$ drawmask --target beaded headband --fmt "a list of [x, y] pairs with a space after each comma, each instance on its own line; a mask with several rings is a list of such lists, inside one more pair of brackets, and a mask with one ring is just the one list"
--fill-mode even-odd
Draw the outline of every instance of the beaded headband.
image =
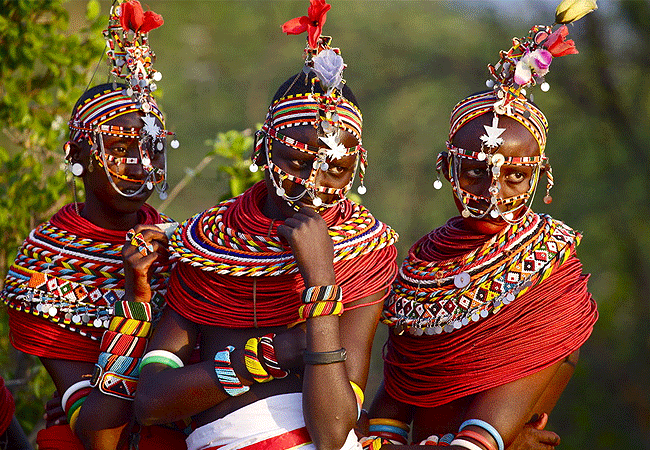
[[[483, 218], [489, 213], [493, 218], [501, 217], [508, 222], [512, 222], [513, 212], [524, 207], [526, 199], [532, 201], [542, 167], [547, 175], [547, 190], [544, 202], [551, 203], [550, 189], [553, 185], [552, 171], [545, 155], [548, 124], [546, 117], [533, 103], [533, 94], [526, 98], [526, 89], [539, 84], [542, 91], [549, 91], [549, 85], [544, 78], [554, 57], [578, 53], [572, 40], [566, 40], [568, 30], [565, 24], [575, 21], [597, 8], [595, 0], [563, 0], [556, 10], [556, 23], [561, 25], [553, 32], [553, 26], [533, 25], [527, 37], [513, 38], [511, 49], [499, 52], [500, 60], [494, 65], [487, 65], [492, 78], [485, 83], [491, 91], [471, 95], [457, 104], [451, 114], [447, 157], [454, 194], [463, 206], [462, 216], [467, 217]], [[498, 179], [501, 165], [505, 162], [510, 165], [531, 165], [529, 161], [505, 161], [502, 155], [496, 152], [504, 141], [501, 135], [505, 129], [499, 127], [499, 116], [510, 116], [528, 129], [535, 139], [540, 149], [540, 157], [536, 159], [535, 170], [528, 192], [517, 197], [503, 199], [499, 198], [500, 186]], [[475, 159], [486, 162], [491, 176], [490, 197], [477, 196], [462, 189], [458, 183], [458, 172], [461, 159]], [[491, 126], [484, 125], [486, 133], [480, 137], [482, 150], [475, 154], [453, 146], [453, 139], [459, 129], [471, 120], [489, 112], [494, 115]], [[437, 164], [438, 178], [434, 184], [436, 190], [442, 187], [439, 177], [443, 158], [439, 155]], [[489, 206], [485, 209], [470, 206], [470, 201], [477, 202], [486, 201]], [[521, 200], [525, 201], [513, 209], [507, 210], [502, 207]]]
[[[361, 184], [358, 189], [360, 195], [366, 191], [363, 181], [367, 160], [366, 152], [361, 143], [362, 123], [362, 115], [360, 110], [342, 94], [345, 81], [341, 75], [345, 66], [339, 49], [330, 47], [331, 37], [320, 35], [327, 11], [332, 7], [323, 0], [310, 0], [308, 15], [290, 20], [283, 25], [283, 31], [289, 34], [308, 33], [308, 43], [304, 53], [305, 63], [302, 73], [296, 76], [294, 84], [303, 73], [311, 83], [310, 93], [284, 95], [270, 105], [264, 124], [257, 134], [257, 138], [252, 158], [251, 171], [258, 170], [256, 162], [260, 160], [260, 156], [265, 149], [266, 163], [265, 168], [269, 168], [277, 194], [286, 200], [295, 208], [295, 202], [308, 193], [315, 207], [330, 207], [337, 203], [323, 204], [316, 194], [319, 192], [337, 195], [341, 201], [350, 189], [354, 180], [353, 175], [348, 185], [340, 189], [314, 186], [314, 181], [319, 170], [325, 171], [329, 166], [328, 161], [335, 160], [347, 155], [357, 155], [357, 166], [360, 166], [360, 176]], [[309, 178], [305, 179], [288, 174], [273, 163], [270, 152], [271, 140], [276, 140], [295, 149], [314, 155], [315, 159]], [[319, 139], [325, 146], [314, 147], [287, 137], [277, 131], [294, 126], [314, 126]], [[305, 186], [305, 191], [297, 197], [288, 198], [280, 183], [285, 179]], [[347, 131], [357, 139], [358, 145], [347, 148], [341, 143], [341, 131]], [[320, 83], [323, 93], [315, 92], [316, 83]], [[276, 181], [274, 173], [279, 176], [280, 182]]]
[[[481, 93], [472, 95], [459, 102], [454, 108], [451, 114], [450, 121], [450, 125], [449, 140], [452, 141], [457, 131], [464, 125], [471, 120], [484, 114], [495, 112], [495, 105], [500, 99], [495, 91], [488, 91]], [[516, 120], [527, 128], [535, 138], [540, 148], [541, 155], [544, 154], [548, 129], [548, 123], [546, 117], [535, 105], [519, 97], [511, 100], [509, 104], [510, 112], [508, 115]]]
[[[125, 114], [141, 111], [140, 103], [134, 101], [132, 97], [127, 95], [125, 89], [116, 85], [115, 89], [107, 89], [98, 93], [91, 97], [84, 100], [78, 107], [70, 121], [69, 126], [71, 131], [70, 140], [79, 142], [90, 137], [90, 133], [97, 127], [102, 125], [108, 121]], [[164, 118], [156, 103], [152, 97], [149, 101], [150, 109], [150, 113], [154, 115], [164, 125]]]

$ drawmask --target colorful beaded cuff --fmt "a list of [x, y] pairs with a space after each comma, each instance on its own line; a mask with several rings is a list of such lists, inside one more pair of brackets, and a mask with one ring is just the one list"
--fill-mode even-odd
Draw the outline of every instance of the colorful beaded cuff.
[[220, 383], [225, 392], [230, 396], [238, 396], [247, 392], [250, 388], [242, 384], [231, 365], [230, 358], [230, 354], [236, 349], [232, 346], [227, 346], [225, 350], [216, 353], [214, 359], [214, 366], [215, 372]]
[[103, 394], [131, 401], [134, 399], [138, 381], [138, 376], [131, 376], [111, 371], [106, 371], [97, 363], [91, 381], [93, 387], [97, 387]]
[[288, 376], [289, 372], [282, 369], [279, 364], [276, 357], [274, 343], [275, 334], [268, 334], [259, 338], [258, 356], [260, 356], [259, 350], [261, 350], [261, 355], [262, 361], [268, 372], [274, 379], [281, 379]]
[[337, 285], [326, 285], [324, 286], [312, 286], [307, 288], [302, 291], [301, 298], [303, 303], [310, 303], [324, 301], [342, 302], [342, 289]]
[[256, 382], [263, 383], [273, 380], [274, 378], [264, 367], [260, 361], [258, 355], [260, 339], [261, 338], [253, 337], [246, 342], [244, 353], [244, 360], [246, 368]]
[[119, 301], [114, 304], [114, 316], [143, 321], [151, 322], [153, 317], [151, 303], [139, 302]]
[[340, 316], [344, 310], [344, 306], [342, 302], [338, 301], [319, 301], [317, 302], [304, 304], [300, 306], [298, 311], [300, 319], [305, 320], [307, 319], [321, 316], [336, 315]]
[[103, 335], [100, 346], [100, 351], [119, 355], [135, 357], [140, 357], [146, 349], [148, 341], [147, 338], [129, 335], [116, 332], [111, 330], [106, 330]]

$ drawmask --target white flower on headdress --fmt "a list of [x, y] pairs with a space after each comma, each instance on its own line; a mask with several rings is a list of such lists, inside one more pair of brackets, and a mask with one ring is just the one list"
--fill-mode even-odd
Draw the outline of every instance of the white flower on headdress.
[[344, 68], [343, 58], [331, 49], [327, 49], [322, 51], [312, 59], [313, 63], [313, 71], [315, 72], [324, 88], [330, 90], [338, 86], [342, 80], [342, 72]]
[[517, 63], [515, 71], [514, 80], [519, 86], [525, 86], [532, 82], [533, 72], [537, 76], [542, 77], [548, 73], [553, 57], [549, 51], [545, 49], [538, 49], [525, 54]]

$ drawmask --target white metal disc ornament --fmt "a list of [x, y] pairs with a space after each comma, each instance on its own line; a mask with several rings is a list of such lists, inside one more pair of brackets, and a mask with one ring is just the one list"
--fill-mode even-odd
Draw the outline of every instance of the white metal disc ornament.
[[72, 163], [71, 171], [74, 176], [78, 177], [82, 175], [84, 170], [82, 164], [81, 164], [77, 162], [73, 164]]
[[442, 184], [441, 180], [435, 180], [433, 184], [434, 189], [439, 190], [443, 187], [443, 182]]
[[360, 195], [364, 195], [367, 191], [366, 187], [364, 185], [360, 185], [359, 187], [358, 185], [357, 191]]
[[454, 284], [458, 289], [466, 287], [469, 284], [470, 280], [470, 275], [466, 272], [462, 272], [454, 276]]

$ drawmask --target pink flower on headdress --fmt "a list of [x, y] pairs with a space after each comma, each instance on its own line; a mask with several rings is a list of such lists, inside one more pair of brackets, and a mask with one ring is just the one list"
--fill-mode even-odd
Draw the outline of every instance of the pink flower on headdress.
[[542, 77], [548, 73], [549, 67], [554, 56], [548, 51], [544, 49], [537, 49], [532, 52], [526, 53], [518, 62], [515, 69], [514, 80], [518, 85], [523, 86], [527, 85], [532, 81], [533, 73], [538, 76]]
[[308, 42], [311, 49], [316, 49], [318, 40], [321, 34], [323, 25], [326, 21], [326, 17], [327, 13], [331, 7], [325, 0], [310, 0], [310, 5], [308, 9], [308, 16], [303, 16], [292, 19], [286, 22], [282, 26], [282, 31], [288, 34], [300, 34], [306, 31], [308, 32]]
[[121, 9], [120, 24], [125, 31], [131, 30], [135, 32], [147, 33], [153, 29], [160, 27], [164, 22], [162, 16], [151, 11], [143, 12], [142, 6], [138, 0], [128, 0], [121, 5]]
[[544, 45], [553, 56], [556, 57], [564, 56], [570, 54], [576, 54], [578, 53], [573, 40], [564, 40], [568, 34], [568, 29], [566, 25], [562, 25], [548, 37]]

